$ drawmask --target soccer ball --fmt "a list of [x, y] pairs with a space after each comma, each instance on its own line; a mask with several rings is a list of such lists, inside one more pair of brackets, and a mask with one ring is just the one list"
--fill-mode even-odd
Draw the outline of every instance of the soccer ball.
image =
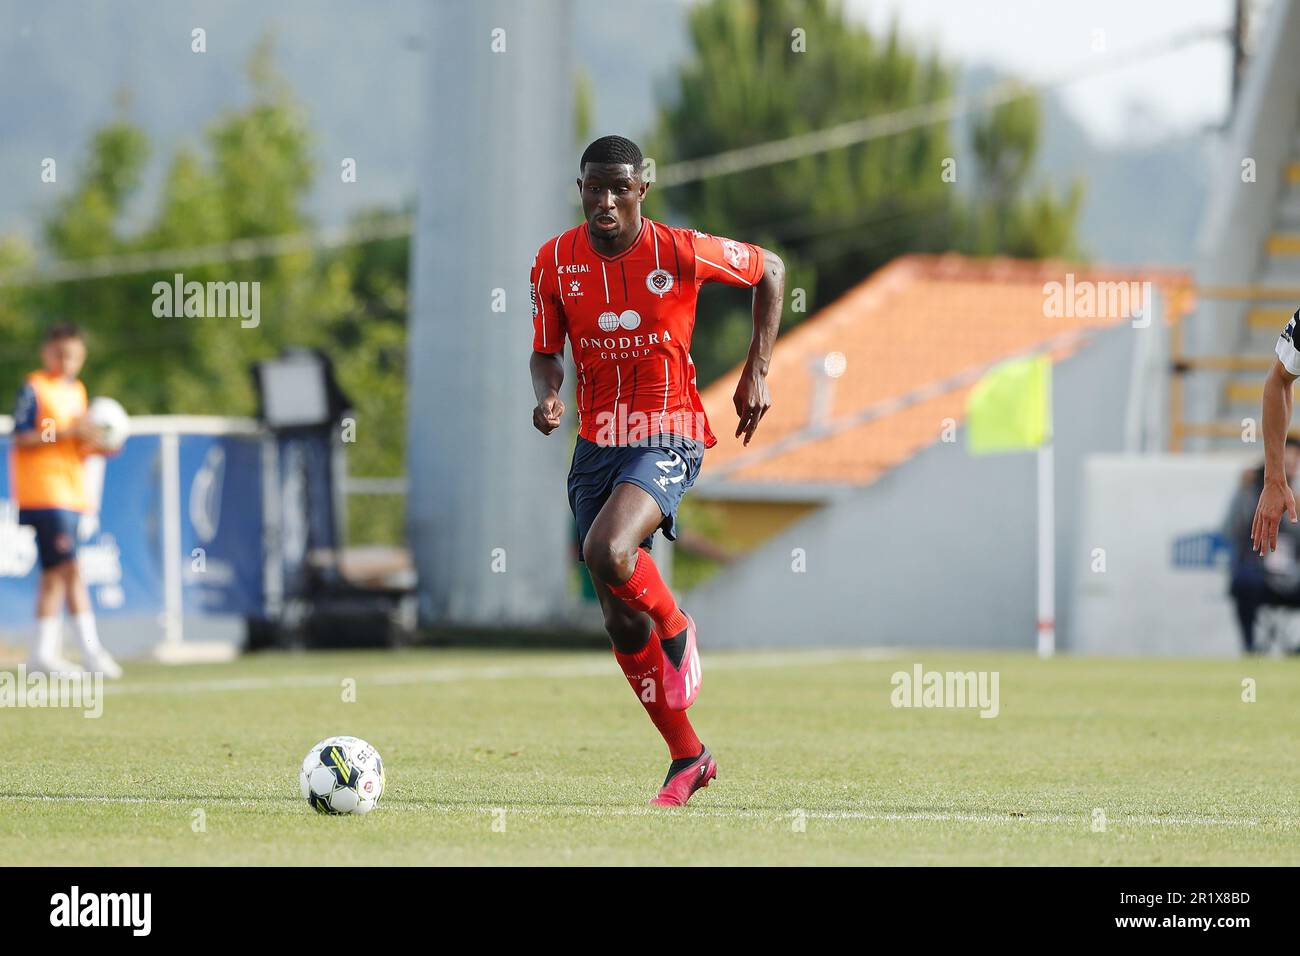
[[87, 414], [89, 421], [101, 430], [102, 444], [112, 451], [120, 450], [130, 435], [130, 417], [121, 404], [111, 398], [101, 396], [96, 398], [90, 403]]
[[365, 814], [375, 808], [383, 792], [385, 780], [383, 762], [375, 748], [364, 740], [350, 736], [334, 736], [326, 739], [312, 747], [302, 762], [300, 773], [301, 794], [317, 812], [328, 815]]

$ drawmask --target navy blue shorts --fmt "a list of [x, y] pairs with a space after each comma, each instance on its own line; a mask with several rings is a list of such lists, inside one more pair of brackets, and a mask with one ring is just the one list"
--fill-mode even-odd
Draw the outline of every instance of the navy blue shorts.
[[[676, 512], [685, 492], [698, 478], [704, 450], [702, 444], [692, 439], [668, 433], [655, 436], [653, 444], [629, 446], [602, 446], [578, 436], [568, 480], [568, 497], [577, 525], [578, 560], [583, 560], [582, 545], [587, 533], [617, 484], [627, 482], [642, 488], [656, 500], [664, 517], [659, 528], [670, 541], [676, 538]], [[640, 546], [651, 548], [652, 532]]]
[[21, 509], [19, 513], [19, 524], [32, 526], [35, 530], [40, 568], [47, 570], [77, 557], [78, 527], [81, 516], [79, 512], [62, 509]]

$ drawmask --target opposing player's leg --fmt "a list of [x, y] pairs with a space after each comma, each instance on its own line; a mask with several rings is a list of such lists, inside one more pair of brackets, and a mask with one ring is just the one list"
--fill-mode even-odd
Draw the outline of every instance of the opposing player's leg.
[[118, 678], [122, 676], [121, 668], [100, 642], [97, 630], [97, 624], [87, 588], [78, 563], [74, 560], [65, 564], [62, 568], [66, 577], [67, 608], [72, 619], [81, 648], [83, 670], [95, 673], [100, 673], [109, 678]]
[[27, 664], [27, 670], [48, 673], [75, 673], [79, 671], [78, 667], [62, 656], [62, 608], [65, 592], [64, 578], [57, 568], [42, 571], [39, 581], [36, 605], [36, 629], [32, 649]]
[[66, 579], [62, 567], [75, 558], [75, 538], [68, 536], [58, 513], [52, 509], [24, 510], [20, 511], [19, 522], [34, 528], [41, 571], [35, 609], [36, 623], [32, 649], [27, 664], [28, 670], [49, 673], [77, 673], [80, 669], [63, 656], [62, 611], [66, 595]]
[[693, 620], [680, 609], [671, 591], [663, 580], [648, 550], [641, 546], [672, 512], [673, 503], [667, 507], [639, 481], [624, 479], [617, 484], [589, 530], [583, 544], [585, 559], [594, 578], [606, 584], [612, 594], [633, 610], [646, 614], [651, 620], [663, 650], [664, 687], [668, 706], [674, 710], [685, 710], [693, 703], [700, 689], [702, 675]]

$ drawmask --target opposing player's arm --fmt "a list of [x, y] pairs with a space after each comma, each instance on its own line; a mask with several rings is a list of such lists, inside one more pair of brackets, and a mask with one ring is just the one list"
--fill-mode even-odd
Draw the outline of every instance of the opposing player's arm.
[[1284, 459], [1285, 443], [1292, 412], [1292, 387], [1300, 372], [1300, 352], [1295, 338], [1300, 334], [1300, 309], [1297, 309], [1280, 335], [1275, 348], [1276, 359], [1264, 383], [1262, 406], [1262, 429], [1265, 457], [1264, 483], [1252, 525], [1252, 547], [1256, 552], [1275, 551], [1281, 518], [1284, 512], [1294, 523], [1297, 519], [1295, 499], [1285, 472]]
[[763, 262], [762, 275], [755, 287], [752, 306], [753, 330], [747, 359], [733, 398], [738, 420], [735, 437], [744, 436], [744, 444], [748, 445], [759, 423], [771, 406], [771, 399], [766, 380], [782, 314], [785, 276], [784, 263], [776, 253], [759, 247]]
[[114, 449], [105, 443], [103, 430], [83, 418], [77, 421], [74, 426], [77, 432], [78, 442], [78, 452], [80, 457], [84, 458], [96, 455], [111, 457], [119, 453], [121, 448]]

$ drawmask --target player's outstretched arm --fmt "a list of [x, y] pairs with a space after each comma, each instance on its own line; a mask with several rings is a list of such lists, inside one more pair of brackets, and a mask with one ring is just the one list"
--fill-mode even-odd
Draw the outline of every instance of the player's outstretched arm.
[[753, 301], [753, 331], [748, 356], [733, 398], [738, 419], [735, 437], [744, 436], [744, 444], [748, 445], [760, 421], [772, 404], [766, 381], [783, 308], [785, 269], [783, 261], [772, 251], [760, 248], [764, 261], [764, 274], [756, 286]]
[[533, 425], [544, 435], [548, 435], [558, 427], [565, 409], [559, 394], [564, 378], [563, 353], [546, 353], [533, 351], [530, 358], [530, 372], [537, 403], [533, 411]]
[[1274, 364], [1266, 379], [1263, 392], [1263, 412], [1262, 431], [1265, 455], [1265, 469], [1264, 486], [1260, 496], [1252, 526], [1252, 545], [1254, 550], [1262, 554], [1266, 550], [1275, 551], [1281, 518], [1284, 512], [1293, 522], [1297, 520], [1296, 503], [1284, 469], [1284, 448], [1292, 410], [1292, 386], [1297, 377], [1278, 360]]

